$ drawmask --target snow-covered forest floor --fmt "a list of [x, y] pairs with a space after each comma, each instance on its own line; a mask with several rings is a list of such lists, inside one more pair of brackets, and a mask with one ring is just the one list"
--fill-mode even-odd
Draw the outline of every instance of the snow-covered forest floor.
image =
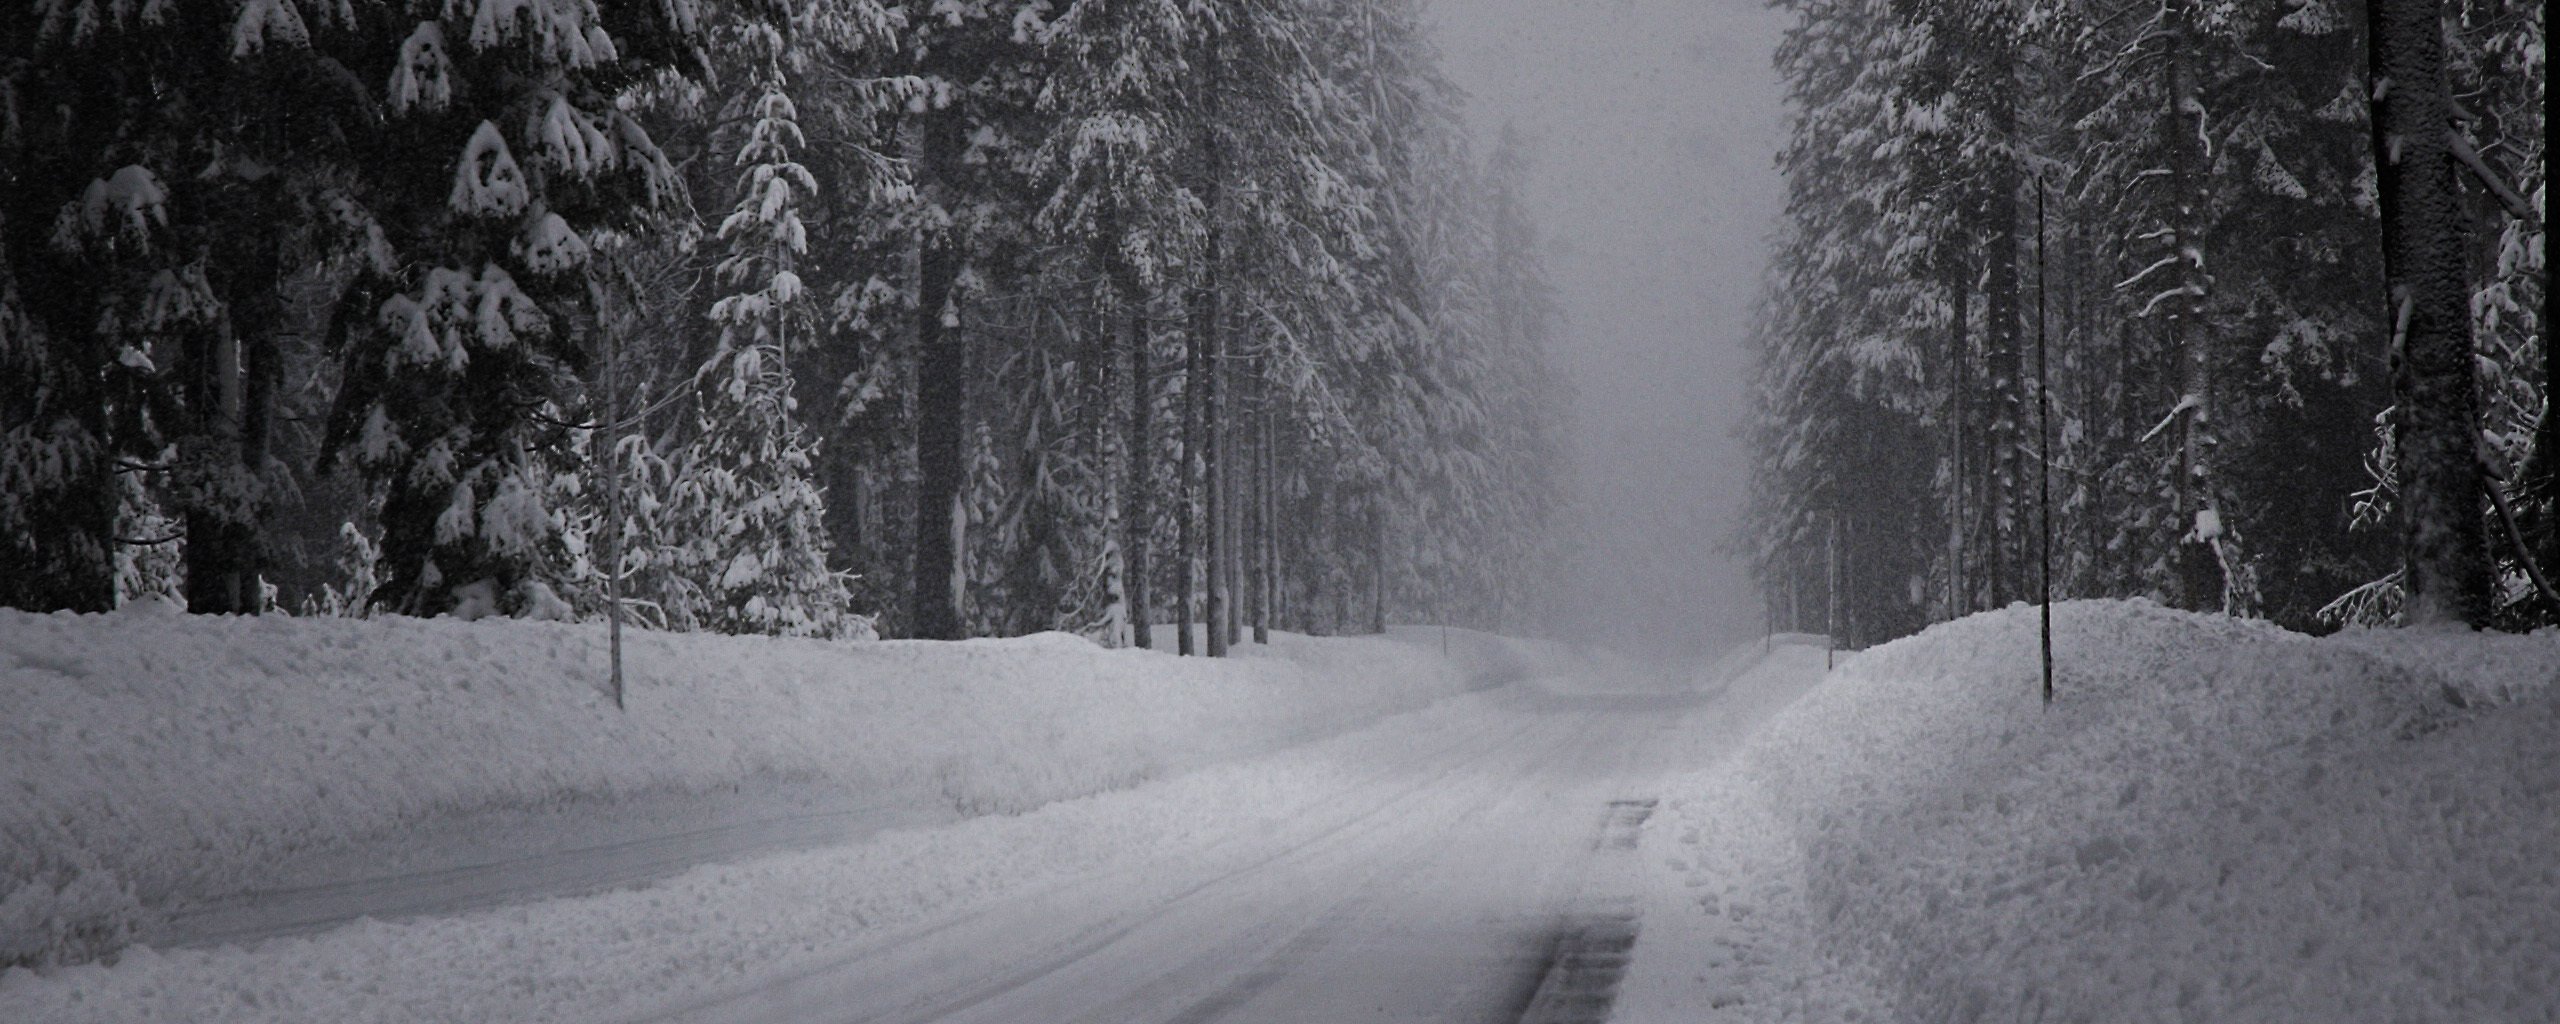
[[[1643, 846], [1653, 894], [1618, 1020], [1631, 1021], [2552, 1021], [2560, 1011], [2560, 664], [2560, 632], [2518, 636], [2451, 630], [2356, 631], [2314, 640], [2256, 623], [2170, 611], [2143, 602], [2081, 601], [2056, 606], [2057, 701], [2038, 702], [2036, 609], [2022, 605], [1949, 623], [1848, 658], [1719, 766], [1673, 783]], [[1820, 648], [1780, 645], [1772, 661], [1810, 681], [1824, 674]]]
[[1218, 661], [1105, 649], [1061, 633], [997, 641], [860, 643], [634, 632], [628, 637], [629, 712], [610, 705], [601, 625], [440, 619], [216, 618], [153, 614], [147, 605], [111, 616], [0, 614], [0, 683], [11, 712], [1, 717], [0, 868], [0, 963], [81, 960], [135, 941], [164, 944], [311, 930], [353, 914], [438, 911], [629, 884], [708, 860], [846, 841], [884, 829], [1023, 810], [1305, 742], [1461, 691], [1517, 678], [1562, 655], [1554, 649], [1460, 630], [1404, 636], [1318, 639], [1285, 634]]

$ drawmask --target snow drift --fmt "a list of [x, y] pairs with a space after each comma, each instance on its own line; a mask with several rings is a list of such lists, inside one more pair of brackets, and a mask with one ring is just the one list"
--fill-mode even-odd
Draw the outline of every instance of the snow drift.
[[1010, 813], [1312, 738], [1518, 672], [1549, 653], [1529, 644], [1462, 632], [1445, 658], [1437, 637], [1321, 639], [1283, 635], [1222, 661], [1103, 649], [1063, 633], [1006, 640], [852, 643], [630, 632], [626, 650], [630, 711], [617, 712], [602, 691], [606, 657], [601, 626], [534, 622], [191, 617], [139, 612], [87, 616], [0, 614], [0, 946], [0, 965], [77, 959], [125, 944], [171, 906], [277, 883], [272, 865], [314, 851], [390, 842], [424, 822], [489, 811], [609, 807], [626, 800], [809, 783], [947, 804], [965, 814]]
[[2560, 633], [2519, 636], [2427, 631], [2362, 632], [2315, 640], [2249, 622], [2169, 611], [2145, 602], [2086, 601], [2056, 606], [2059, 698], [2049, 710], [2037, 701], [2036, 610], [2026, 606], [1970, 617], [1851, 658], [1719, 768], [1673, 785], [1672, 813], [1648, 836], [1647, 857], [1663, 875], [1626, 1005], [1636, 1019], [1795, 1020], [2294, 1021], [2547, 1020], [2560, 1001], [2560, 667]]

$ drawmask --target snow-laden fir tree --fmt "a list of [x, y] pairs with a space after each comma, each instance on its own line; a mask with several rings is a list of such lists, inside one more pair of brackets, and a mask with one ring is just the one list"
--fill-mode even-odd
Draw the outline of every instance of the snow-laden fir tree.
[[853, 622], [843, 575], [828, 566], [823, 497], [811, 478], [812, 449], [798, 420], [790, 363], [793, 344], [807, 345], [816, 335], [817, 305], [796, 269], [807, 250], [807, 231], [799, 210], [818, 191], [815, 180], [794, 154], [804, 143], [776, 40], [737, 157], [736, 203], [717, 231], [729, 248], [714, 277], [728, 292], [709, 311], [720, 332], [716, 350], [700, 371], [699, 435], [677, 460], [665, 519], [678, 563], [698, 588], [700, 607], [668, 610], [671, 619], [723, 632], [816, 636], [841, 636]]
[[537, 452], [565, 449], [573, 422], [566, 409], [592, 343], [577, 327], [592, 316], [601, 270], [589, 239], [604, 232], [640, 230], [679, 208], [683, 189], [674, 167], [633, 113], [616, 102], [622, 91], [663, 71], [701, 72], [699, 12], [690, 0], [631, 6], [455, 0], [416, 17], [377, 11], [359, 66], [381, 69], [381, 120], [361, 164], [364, 206], [396, 259], [359, 276], [344, 295], [333, 335], [344, 352], [344, 381], [331, 433], [381, 491], [382, 582], [373, 598], [389, 610], [434, 615], [456, 607], [456, 588], [471, 587], [510, 603], [561, 564], [560, 524]]

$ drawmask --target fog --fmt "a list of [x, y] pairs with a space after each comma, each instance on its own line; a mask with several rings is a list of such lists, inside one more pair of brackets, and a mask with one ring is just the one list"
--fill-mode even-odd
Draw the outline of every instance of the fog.
[[1748, 500], [1749, 460], [1738, 430], [1746, 411], [1750, 361], [1744, 344], [1768, 235], [1784, 199], [1771, 159], [1781, 135], [1780, 101], [1769, 57], [1784, 21], [1755, 0], [1436, 0], [1432, 13], [1449, 74], [1469, 95], [1469, 121], [1484, 141], [1509, 122], [1530, 141], [1529, 205], [1542, 233], [1542, 254], [1566, 316], [1552, 357], [1575, 391], [1571, 439], [1575, 509], [1563, 529], [1578, 552], [1562, 604], [1574, 618], [1555, 625], [1566, 634], [1660, 655], [1693, 655], [1762, 628], [1745, 566], [1721, 552]]

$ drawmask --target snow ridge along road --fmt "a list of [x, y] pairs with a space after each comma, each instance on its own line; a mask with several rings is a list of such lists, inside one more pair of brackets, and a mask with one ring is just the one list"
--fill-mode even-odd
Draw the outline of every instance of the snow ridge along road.
[[[629, 639], [630, 709], [620, 711], [597, 687], [607, 660], [601, 625], [534, 622], [163, 615], [141, 608], [103, 615], [33, 615], [0, 609], [0, 926], [0, 966], [82, 963], [135, 943], [159, 947], [314, 930], [356, 913], [405, 916], [632, 884], [663, 868], [846, 841], [883, 828], [1022, 811], [1327, 737], [1565, 657], [1560, 647], [1475, 633], [1317, 638], [1280, 634], [1219, 660], [1104, 648], [1065, 634], [965, 641], [856, 643], [640, 632]], [[534, 864], [509, 864], [497, 879], [473, 869], [578, 849], [706, 833], [657, 851], [625, 850], [625, 869], [565, 877], [530, 886]]]

